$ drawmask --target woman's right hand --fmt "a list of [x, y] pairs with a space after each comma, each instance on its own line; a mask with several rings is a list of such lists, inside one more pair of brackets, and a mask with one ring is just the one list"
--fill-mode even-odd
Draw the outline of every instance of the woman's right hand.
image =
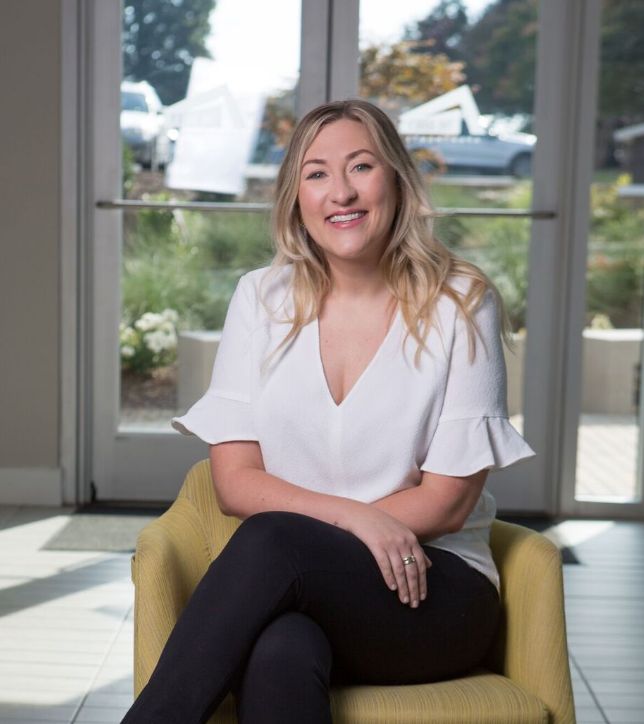
[[[387, 513], [367, 504], [358, 503], [352, 511], [347, 529], [357, 537], [368, 547], [375, 559], [386, 583], [392, 591], [396, 591], [401, 602], [415, 608], [427, 595], [427, 586], [426, 571], [432, 564], [419, 543], [415, 534], [405, 525]], [[416, 561], [406, 565], [403, 560], [411, 555]]]

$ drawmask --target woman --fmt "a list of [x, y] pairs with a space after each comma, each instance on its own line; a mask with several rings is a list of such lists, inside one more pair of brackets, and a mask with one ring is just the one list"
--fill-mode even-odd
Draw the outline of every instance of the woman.
[[230, 689], [235, 693], [239, 720], [244, 723], [330, 723], [329, 688], [331, 682], [405, 684], [443, 679], [465, 672], [481, 661], [493, 637], [499, 608], [498, 577], [488, 547], [489, 528], [495, 513], [494, 501], [484, 488], [487, 473], [534, 454], [507, 420], [498, 295], [480, 269], [455, 257], [431, 235], [421, 181], [390, 119], [374, 105], [358, 100], [326, 104], [310, 112], [298, 125], [278, 177], [274, 221], [277, 253], [272, 267], [242, 276], [230, 305], [209, 391], [174, 426], [208, 441], [216, 497], [223, 512], [245, 520], [197, 588], [173, 632], [152, 677], [124, 722], [204, 722]]

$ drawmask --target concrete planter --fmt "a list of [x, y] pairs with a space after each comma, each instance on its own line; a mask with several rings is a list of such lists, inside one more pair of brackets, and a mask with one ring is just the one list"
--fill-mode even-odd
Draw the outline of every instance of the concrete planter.
[[[606, 330], [587, 329], [583, 330], [583, 367], [582, 412], [623, 415], [635, 414], [639, 392], [638, 372], [644, 331], [640, 329], [610, 329]], [[525, 335], [521, 334], [514, 337], [516, 346], [514, 353], [506, 350], [505, 356], [508, 373], [508, 405], [510, 415], [522, 413], [523, 399], [522, 399], [525, 346]]]

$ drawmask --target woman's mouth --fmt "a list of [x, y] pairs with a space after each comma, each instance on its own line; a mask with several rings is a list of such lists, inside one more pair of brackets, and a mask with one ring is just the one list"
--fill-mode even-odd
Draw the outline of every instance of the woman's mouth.
[[344, 227], [351, 225], [361, 220], [366, 216], [367, 212], [363, 210], [354, 211], [343, 213], [336, 213], [326, 218], [330, 223]]

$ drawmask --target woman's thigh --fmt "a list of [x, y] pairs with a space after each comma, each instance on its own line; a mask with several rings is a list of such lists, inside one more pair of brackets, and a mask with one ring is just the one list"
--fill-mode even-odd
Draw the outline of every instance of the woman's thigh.
[[[322, 628], [332, 647], [334, 679], [365, 683], [412, 683], [448, 678], [477, 665], [487, 650], [495, 631], [499, 607], [497, 592], [489, 581], [457, 556], [442, 550], [425, 547], [433, 564], [427, 571], [428, 596], [414, 609], [401, 603], [396, 593], [388, 588], [369, 549], [351, 533], [309, 517], [290, 513], [270, 513], [252, 517], [241, 527], [260, 528], [264, 548], [287, 552], [295, 578], [295, 596], [289, 607], [311, 616]], [[267, 541], [277, 539], [273, 547]]]

